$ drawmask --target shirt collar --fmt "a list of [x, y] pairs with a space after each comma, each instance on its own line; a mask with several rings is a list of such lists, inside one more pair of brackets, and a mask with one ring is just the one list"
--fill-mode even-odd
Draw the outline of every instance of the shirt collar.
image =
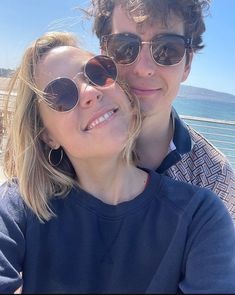
[[175, 147], [178, 152], [178, 153], [182, 155], [191, 151], [192, 145], [191, 137], [189, 133], [189, 131], [185, 123], [180, 118], [175, 109], [172, 106], [172, 110], [171, 115], [174, 129], [173, 142]]
[[190, 152], [192, 147], [192, 143], [190, 135], [188, 129], [186, 125], [180, 118], [175, 109], [172, 106], [171, 117], [173, 125], [174, 134], [170, 144], [169, 146], [169, 150], [168, 154], [164, 159], [161, 164], [156, 171], [160, 173], [163, 173], [169, 168], [181, 160], [182, 156], [186, 153]]

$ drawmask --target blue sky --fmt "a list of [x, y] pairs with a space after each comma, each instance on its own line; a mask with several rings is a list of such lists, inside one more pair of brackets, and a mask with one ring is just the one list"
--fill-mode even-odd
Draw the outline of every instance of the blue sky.
[[[98, 42], [91, 32], [91, 26], [74, 7], [79, 6], [85, 7], [89, 2], [89, 0], [7, 0], [1, 0], [0, 19], [0, 36], [1, 40], [0, 53], [0, 67], [7, 68], [15, 68], [19, 64], [21, 56], [28, 45], [35, 39], [45, 32], [55, 30], [72, 31], [78, 35], [82, 46], [95, 53], [99, 53]], [[235, 14], [235, 0], [212, 0], [210, 14], [206, 19], [207, 32], [204, 35], [204, 42], [206, 46], [201, 52], [195, 55], [192, 67], [191, 73], [185, 84], [195, 86], [201, 87], [228, 93], [235, 94]]]

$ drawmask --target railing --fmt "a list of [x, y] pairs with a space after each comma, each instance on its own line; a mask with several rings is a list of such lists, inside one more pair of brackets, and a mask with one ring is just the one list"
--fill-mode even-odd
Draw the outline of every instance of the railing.
[[[0, 90], [0, 166], [1, 168], [2, 153], [5, 145], [6, 139], [6, 131], [3, 127], [3, 118], [4, 100], [5, 95], [6, 97], [7, 92], [3, 90]], [[9, 103], [9, 113], [13, 113], [11, 111], [11, 107], [12, 107]], [[15, 95], [15, 93], [13, 93], [12, 96], [13, 98]], [[1, 172], [0, 174], [1, 176]]]
[[235, 121], [229, 121], [212, 119], [199, 117], [188, 116], [184, 115], [179, 115], [188, 125], [192, 126], [195, 130], [199, 132], [207, 139], [225, 155], [229, 161], [235, 172]]

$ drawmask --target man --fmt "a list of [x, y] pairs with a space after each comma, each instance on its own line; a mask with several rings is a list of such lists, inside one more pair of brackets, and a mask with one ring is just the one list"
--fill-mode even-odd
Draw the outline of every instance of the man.
[[194, 53], [203, 48], [202, 35], [205, 30], [203, 14], [209, 7], [209, 0], [93, 0], [92, 12], [94, 17], [94, 25], [93, 29], [99, 39], [102, 51], [112, 57], [118, 65], [120, 77], [128, 83], [132, 92], [139, 98], [142, 112], [144, 117], [143, 127], [136, 146], [139, 159], [139, 166], [154, 169], [175, 179], [208, 188], [215, 192], [225, 203], [235, 221], [235, 176], [231, 167], [223, 155], [210, 143], [202, 136], [181, 120], [172, 106], [173, 102], [177, 95], [181, 82], [185, 81], [189, 74]]

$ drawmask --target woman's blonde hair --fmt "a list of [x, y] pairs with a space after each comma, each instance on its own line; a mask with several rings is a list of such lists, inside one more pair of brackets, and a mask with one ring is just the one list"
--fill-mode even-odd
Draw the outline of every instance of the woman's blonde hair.
[[[64, 156], [61, 164], [57, 167], [50, 164], [48, 160], [50, 149], [43, 141], [41, 135], [44, 128], [39, 112], [37, 100], [37, 95], [41, 95], [40, 91], [36, 87], [34, 74], [36, 66], [41, 57], [53, 48], [60, 46], [69, 46], [78, 47], [76, 38], [73, 34], [66, 32], [50, 32], [45, 34], [35, 41], [26, 51], [19, 67], [10, 81], [8, 95], [6, 99], [4, 117], [4, 126], [7, 131], [7, 140], [3, 165], [5, 174], [9, 182], [16, 177], [19, 187], [20, 193], [26, 204], [37, 216], [41, 221], [48, 220], [54, 215], [49, 205], [49, 199], [53, 196], [66, 196], [73, 186], [77, 186], [76, 176], [72, 166], [67, 156]], [[133, 113], [133, 120], [131, 124], [127, 141], [122, 153], [123, 160], [131, 164], [133, 160], [133, 149], [136, 137], [138, 136], [141, 126], [141, 120], [138, 102], [135, 98], [131, 96], [126, 85], [120, 83], [131, 102]], [[87, 56], [91, 55], [86, 51], [79, 48], [82, 54]], [[15, 95], [12, 94], [16, 91]]]

